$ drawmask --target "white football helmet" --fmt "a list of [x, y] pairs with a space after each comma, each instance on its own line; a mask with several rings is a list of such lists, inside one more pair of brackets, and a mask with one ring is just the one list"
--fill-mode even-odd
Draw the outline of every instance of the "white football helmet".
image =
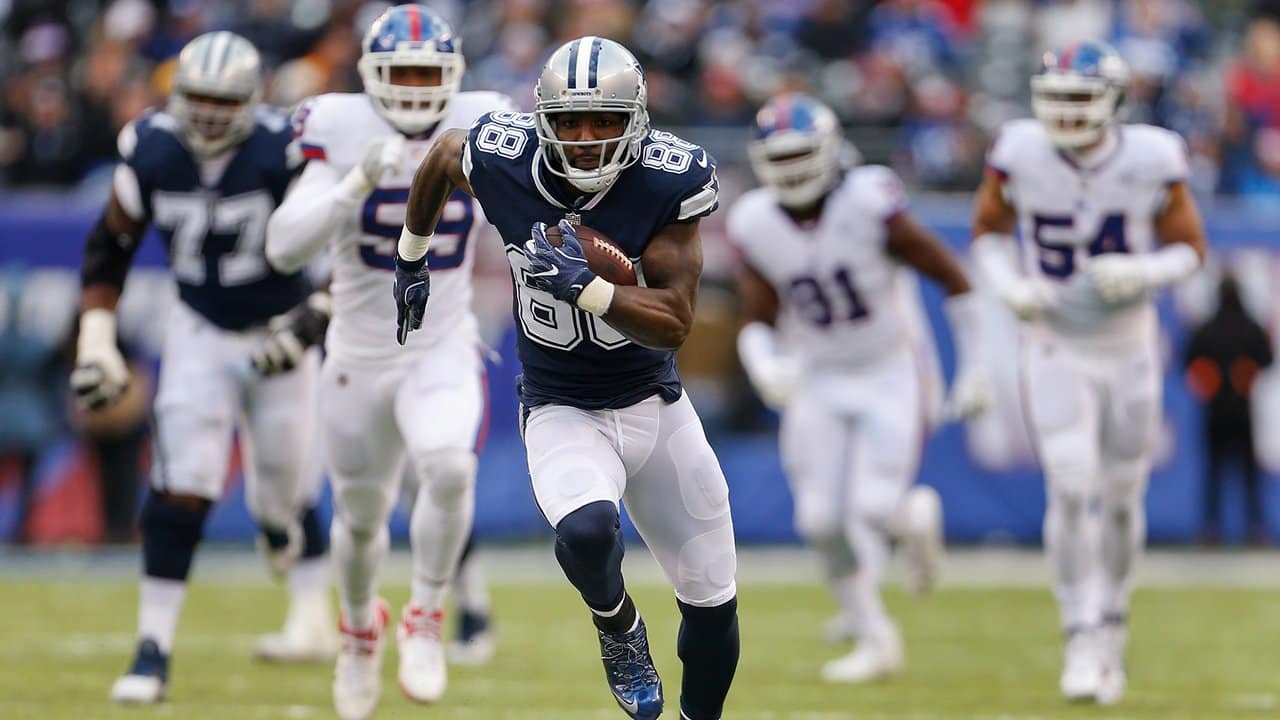
[[[406, 135], [418, 135], [430, 129], [447, 114], [450, 101], [459, 90], [465, 66], [460, 41], [447, 21], [437, 13], [421, 5], [407, 4], [389, 8], [373, 22], [362, 42], [362, 55], [357, 65], [366, 93], [371, 99], [376, 110], [388, 123]], [[390, 81], [393, 67], [439, 67], [441, 72], [440, 85], [422, 86], [394, 84]]]
[[1088, 41], [1074, 44], [1059, 52], [1046, 52], [1042, 58], [1042, 70], [1031, 78], [1032, 108], [1036, 117], [1044, 126], [1051, 140], [1060, 148], [1070, 150], [1085, 148], [1097, 143], [1118, 117], [1129, 76], [1127, 64], [1115, 50], [1104, 42]]
[[758, 111], [754, 125], [755, 140], [747, 147], [752, 168], [760, 182], [774, 189], [781, 206], [794, 209], [812, 206], [838, 182], [842, 167], [841, 156], [847, 147], [837, 117], [827, 106], [811, 96], [789, 92], [772, 99]]

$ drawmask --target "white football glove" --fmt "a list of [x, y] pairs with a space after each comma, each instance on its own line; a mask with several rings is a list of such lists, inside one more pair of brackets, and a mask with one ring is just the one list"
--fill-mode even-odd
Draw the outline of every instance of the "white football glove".
[[1001, 300], [1020, 320], [1028, 322], [1037, 320], [1050, 308], [1057, 304], [1058, 299], [1055, 289], [1046, 281], [1036, 278], [1022, 278], [997, 289], [997, 293]]
[[753, 387], [765, 406], [775, 411], [783, 409], [798, 392], [804, 379], [801, 365], [792, 358], [778, 357], [770, 361], [759, 363], [748, 375]]
[[994, 397], [994, 390], [990, 379], [984, 370], [975, 367], [958, 369], [947, 400], [946, 413], [949, 418], [957, 420], [967, 420], [979, 416], [991, 407]]
[[1123, 304], [1138, 298], [1149, 289], [1148, 279], [1144, 266], [1146, 259], [1138, 256], [1116, 253], [1108, 253], [1090, 259], [1086, 266], [1086, 271], [1095, 288], [1104, 301], [1110, 304]]
[[123, 395], [129, 381], [129, 373], [126, 363], [117, 346], [115, 313], [109, 310], [97, 308], [85, 311], [81, 316], [75, 367], [71, 375], [70, 383], [79, 404], [86, 409], [96, 410], [108, 407]]
[[405, 137], [400, 134], [372, 138], [367, 144], [360, 163], [353, 167], [343, 179], [341, 184], [345, 190], [345, 195], [352, 201], [363, 201], [387, 172], [397, 172], [401, 168], [404, 158]]
[[781, 353], [776, 343], [773, 328], [761, 322], [752, 322], [743, 328], [738, 337], [739, 356], [753, 388], [764, 404], [771, 409], [780, 410], [797, 394], [803, 381], [803, 367], [796, 357]]

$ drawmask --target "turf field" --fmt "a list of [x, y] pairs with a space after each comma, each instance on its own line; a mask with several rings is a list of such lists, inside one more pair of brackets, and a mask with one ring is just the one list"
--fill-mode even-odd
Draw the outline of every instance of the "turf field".
[[[740, 592], [743, 654], [725, 720], [952, 719], [1027, 720], [1057, 718], [1271, 718], [1280, 716], [1280, 589], [1266, 588], [1158, 587], [1140, 590], [1135, 599], [1130, 694], [1121, 706], [1109, 709], [1064, 706], [1056, 692], [1059, 650], [1054, 607], [1048, 591], [1030, 587], [950, 586], [923, 600], [890, 591], [889, 604], [903, 626], [908, 646], [908, 670], [902, 677], [870, 687], [827, 686], [816, 679], [819, 664], [843, 650], [824, 644], [817, 630], [832, 611], [831, 603], [819, 589], [788, 576], [759, 583], [746, 578]], [[329, 718], [329, 666], [284, 667], [255, 664], [249, 656], [254, 634], [272, 629], [284, 610], [282, 592], [253, 578], [233, 582], [197, 581], [189, 594], [176, 647], [170, 702], [156, 708], [116, 708], [105, 699], [112, 680], [125, 666], [133, 646], [135, 585], [122, 573], [94, 574], [29, 573], [35, 580], [23, 580], [11, 565], [0, 577], [0, 718], [300, 718]], [[555, 579], [529, 579], [530, 572], [505, 574], [490, 569], [501, 645], [497, 656], [487, 668], [453, 668], [447, 700], [431, 709], [410, 704], [394, 683], [394, 646], [389, 648], [380, 718], [623, 720], [604, 688], [591, 627], [574, 593]], [[658, 666], [673, 701], [680, 686], [674, 639], [678, 616], [670, 593], [646, 580], [633, 592], [648, 624]], [[397, 585], [386, 594], [395, 609], [407, 598], [407, 588]], [[255, 568], [255, 560], [245, 552], [240, 561]]]

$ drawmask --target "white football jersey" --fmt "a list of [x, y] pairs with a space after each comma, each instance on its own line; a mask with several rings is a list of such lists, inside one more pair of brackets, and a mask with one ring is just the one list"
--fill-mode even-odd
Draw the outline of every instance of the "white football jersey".
[[1122, 306], [1108, 305], [1101, 299], [1084, 269], [1091, 256], [1112, 252], [1149, 253], [1160, 247], [1154, 231], [1154, 219], [1164, 208], [1169, 184], [1187, 179], [1188, 167], [1183, 139], [1174, 132], [1147, 125], [1121, 125], [1114, 130], [1114, 145], [1107, 156], [1087, 169], [1078, 165], [1051, 142], [1041, 123], [1030, 118], [1007, 122], [998, 135], [988, 158], [989, 165], [1004, 178], [1005, 198], [1017, 211], [1024, 272], [1043, 277], [1057, 287], [1060, 302], [1046, 313], [1045, 322], [1050, 329], [1064, 336], [1107, 342], [1155, 338], [1156, 314], [1148, 296]]
[[887, 252], [887, 221], [907, 207], [907, 197], [897, 176], [887, 167], [871, 165], [851, 169], [827, 198], [821, 214], [813, 223], [797, 224], [780, 206], [772, 189], [760, 187], [741, 196], [730, 210], [727, 222], [729, 238], [750, 265], [774, 286], [780, 301], [778, 328], [784, 343], [801, 357], [807, 367], [839, 369], [863, 366], [915, 340], [919, 299], [905, 269]]
[[[394, 260], [404, 220], [412, 178], [438, 136], [452, 128], [468, 129], [476, 119], [488, 112], [514, 109], [507, 96], [492, 92], [461, 92], [452, 97], [448, 113], [427, 138], [406, 138], [404, 159], [398, 170], [387, 171], [371, 194], [332, 232], [333, 259], [331, 286], [333, 314], [326, 341], [327, 350], [343, 358], [358, 361], [398, 360], [418, 355], [412, 350], [426, 348], [454, 332], [478, 332], [472, 309], [472, 271], [475, 253], [472, 247], [485, 220], [480, 204], [458, 189], [450, 196], [440, 217], [428, 256], [431, 278], [430, 296], [422, 328], [409, 334], [405, 348], [395, 341], [396, 308], [393, 296]], [[341, 177], [362, 161], [368, 141], [376, 137], [398, 133], [375, 110], [364, 93], [331, 93], [312, 98], [295, 113], [295, 127], [303, 157], [330, 163]]]

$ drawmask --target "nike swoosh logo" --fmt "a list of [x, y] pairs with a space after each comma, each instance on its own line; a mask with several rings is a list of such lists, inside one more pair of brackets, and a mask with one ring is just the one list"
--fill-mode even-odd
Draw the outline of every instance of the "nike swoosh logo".
[[622, 708], [630, 714], [634, 715], [638, 710], [638, 703], [635, 699], [629, 702], [625, 701], [619, 696], [615, 695], [615, 699]]
[[701, 155], [697, 160], [698, 165], [703, 168], [707, 168], [708, 166], [707, 154], [706, 154], [705, 150], [702, 150]]

